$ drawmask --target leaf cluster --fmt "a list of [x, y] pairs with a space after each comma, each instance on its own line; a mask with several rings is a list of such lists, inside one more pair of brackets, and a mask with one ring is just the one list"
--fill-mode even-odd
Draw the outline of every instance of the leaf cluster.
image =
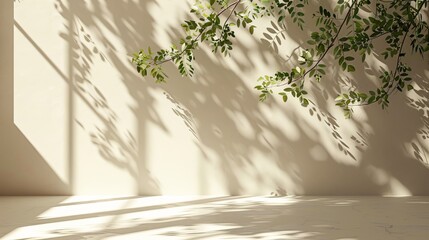
[[[214, 54], [219, 52], [225, 55], [230, 55], [233, 48], [233, 39], [236, 38], [235, 30], [239, 28], [247, 29], [251, 35], [256, 30], [255, 19], [274, 16], [279, 26], [285, 29], [287, 20], [303, 30], [308, 15], [314, 18], [314, 27], [305, 29], [317, 29], [308, 35], [308, 40], [302, 44], [298, 62], [289, 69], [282, 69], [271, 75], [266, 75], [259, 78], [259, 83], [255, 88], [260, 91], [259, 100], [264, 101], [274, 93], [278, 93], [285, 103], [289, 97], [296, 97], [304, 107], [309, 104], [308, 93], [305, 82], [313, 78], [317, 83], [326, 76], [329, 65], [325, 56], [332, 56], [341, 70], [348, 74], [356, 71], [356, 61], [365, 62], [369, 55], [381, 56], [385, 59], [391, 58], [395, 61], [390, 71], [380, 68], [380, 85], [375, 89], [365, 92], [355, 90], [337, 94], [336, 105], [343, 109], [346, 117], [350, 117], [354, 107], [379, 103], [383, 109], [388, 106], [390, 97], [395, 91], [413, 90], [411, 68], [405, 64], [405, 56], [417, 53], [422, 56], [429, 51], [429, 28], [427, 20], [421, 13], [428, 8], [428, 0], [337, 0], [334, 8], [324, 6], [323, 0], [315, 12], [309, 13], [310, 6], [308, 0], [196, 0], [191, 10], [196, 19], [184, 21], [181, 25], [186, 35], [179, 41], [180, 47], [175, 46], [152, 53], [149, 47], [147, 51], [141, 50], [135, 54], [132, 61], [136, 66], [138, 72], [143, 76], [151, 75], [158, 82], [164, 82], [167, 76], [163, 71], [161, 65], [166, 62], [173, 62], [183, 76], [192, 76], [194, 72], [193, 63], [195, 59], [193, 52], [203, 43], [211, 47]], [[272, 33], [269, 27], [268, 32], [277, 35], [273, 37], [266, 33], [267, 38], [274, 40], [282, 30], [277, 28]], [[374, 43], [378, 39], [385, 43], [380, 47]]]

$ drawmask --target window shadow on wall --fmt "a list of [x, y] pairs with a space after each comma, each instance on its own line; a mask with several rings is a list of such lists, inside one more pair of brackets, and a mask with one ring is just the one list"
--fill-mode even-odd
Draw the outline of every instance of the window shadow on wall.
[[[359, 120], [345, 120], [331, 114], [334, 97], [340, 90], [335, 79], [343, 86], [378, 74], [367, 64], [361, 65], [365, 71], [358, 71], [345, 78], [338, 69], [331, 69], [334, 84], [328, 82], [312, 88], [314, 105], [306, 109], [286, 104], [282, 105], [275, 99], [262, 104], [257, 102], [256, 94], [249, 86], [255, 84], [253, 80], [243, 79], [237, 71], [230, 69], [222, 58], [212, 60], [205, 50], [197, 52], [198, 70], [194, 78], [180, 80], [172, 65], [165, 65], [171, 80], [163, 87], [165, 96], [172, 104], [172, 110], [196, 138], [195, 143], [199, 148], [205, 161], [219, 161], [218, 167], [225, 180], [224, 186], [230, 194], [240, 194], [248, 192], [245, 179], [251, 178], [265, 186], [269, 185], [276, 193], [339, 195], [373, 194], [379, 195], [397, 192], [415, 195], [429, 194], [429, 172], [423, 160], [426, 140], [421, 138], [427, 130], [427, 103], [428, 99], [427, 84], [427, 66], [416, 58], [409, 59], [415, 64], [416, 84], [420, 87], [415, 98], [397, 94], [392, 101], [392, 105], [386, 112], [375, 106], [364, 108]], [[91, 99], [88, 103], [96, 114], [100, 113], [104, 125], [89, 133], [104, 159], [121, 168], [127, 169], [136, 180], [141, 194], [156, 194], [162, 192], [156, 184], [156, 176], [151, 176], [146, 165], [147, 126], [152, 123], [168, 132], [166, 120], [160, 118], [154, 105], [155, 100], [150, 90], [162, 88], [150, 79], [141, 79], [130, 65], [116, 49], [115, 43], [103, 37], [103, 29], [107, 29], [120, 38], [127, 54], [146, 46], [156, 49], [160, 47], [155, 35], [154, 25], [156, 21], [148, 11], [148, 6], [155, 2], [109, 1], [104, 7], [94, 2], [91, 9], [82, 1], [69, 1], [67, 7], [59, 0], [56, 7], [64, 14], [73, 14], [79, 33], [74, 32], [73, 36], [80, 34], [94, 35], [110, 51], [98, 53], [84, 44], [74, 46], [75, 51], [84, 61], [73, 60], [73, 67], [77, 73], [74, 80], [76, 94]], [[92, 86], [90, 75], [92, 59], [100, 55], [121, 73], [122, 81], [137, 104], [131, 107], [138, 122], [138, 131], [129, 133], [129, 139], [120, 133], [115, 124], [115, 115], [100, 91], [94, 96], [85, 95], [85, 87]], [[251, 45], [243, 45], [238, 39], [234, 51], [243, 54], [243, 58], [231, 58], [242, 71], [249, 71], [257, 66], [251, 59], [250, 53], [255, 54], [266, 62], [273, 56], [280, 67], [288, 67], [284, 60], [262, 41], [254, 39]], [[280, 170], [280, 176], [259, 170], [255, 153], [266, 157], [265, 161]], [[288, 37], [298, 43], [305, 42], [307, 35], [292, 24], [287, 24]], [[272, 122], [269, 110], [273, 110], [289, 123], [286, 127]], [[119, 145], [124, 155], [117, 157], [108, 150], [112, 144]], [[179, 39], [182, 33], [174, 28], [166, 30], [171, 39]], [[358, 82], [364, 86], [374, 88], [373, 82]], [[415, 154], [408, 154], [407, 143], [414, 149]], [[245, 134], [241, 129], [245, 124], [251, 129]], [[136, 171], [131, 167], [134, 162], [140, 167]], [[299, 137], [290, 137], [290, 132], [296, 132]], [[333, 62], [332, 57], [327, 57], [327, 62]], [[77, 43], [73, 39], [68, 39], [73, 44]], [[92, 33], [84, 33], [89, 28]]]
[[71, 193], [68, 185], [62, 181], [52, 168], [48, 165], [44, 159], [28, 140], [24, 134], [17, 128], [14, 122], [14, 73], [13, 40], [14, 22], [13, 9], [14, 5], [13, 1], [3, 1], [1, 4], [1, 15], [2, 19], [1, 36], [1, 44], [0, 44], [2, 55], [0, 67], [1, 80], [0, 93], [1, 100], [0, 115], [0, 160], [1, 164], [0, 173], [0, 195], [66, 195]]
[[[299, 139], [289, 138], [287, 132], [293, 130], [291, 126], [284, 126], [284, 131], [270, 122], [269, 118], [275, 116], [262, 113], [260, 105], [250, 99], [256, 98], [251, 91], [239, 91], [247, 87], [242, 81], [236, 81], [240, 76], [235, 74], [224, 65], [210, 60], [208, 55], [201, 53], [197, 57], [203, 74], [197, 76], [198, 81], [174, 82], [170, 91], [202, 124], [198, 130], [200, 143], [206, 148], [214, 150], [221, 156], [224, 171], [234, 195], [240, 192], [240, 172], [252, 163], [252, 150], [257, 149], [267, 154], [274, 153], [274, 159], [285, 174], [293, 178], [293, 183], [299, 187], [295, 193], [317, 195], [380, 195], [392, 193], [418, 195], [427, 195], [429, 191], [429, 172], [427, 162], [423, 157], [428, 151], [427, 133], [428, 111], [428, 64], [418, 56], [412, 55], [407, 59], [412, 67], [417, 91], [407, 96], [399, 93], [393, 96], [390, 108], [384, 111], [378, 106], [363, 108], [363, 113], [357, 113], [357, 119], [345, 120], [332, 115], [334, 99], [339, 92], [347, 90], [347, 82], [341, 83], [342, 78], [347, 80], [338, 68], [331, 69], [332, 78], [328, 75], [321, 84], [314, 84], [312, 88], [314, 107], [294, 109], [289, 104], [284, 104], [284, 112], [301, 135]], [[378, 75], [378, 69], [365, 62], [361, 67], [366, 71], [358, 71], [348, 76], [349, 81], [362, 88], [375, 88], [379, 84], [364, 80]], [[242, 59], [252, 59], [250, 54], [259, 51], [258, 56], [265, 57], [274, 51], [259, 42], [257, 49], [241, 44], [239, 39], [234, 50], [246, 56]], [[305, 43], [310, 32], [302, 31], [293, 23], [287, 22], [288, 38], [297, 43]], [[251, 138], [240, 133], [237, 119], [242, 113], [256, 133]], [[189, 97], [189, 92], [200, 93], [205, 96], [215, 95], [221, 100], [217, 103], [214, 101], [198, 102], [198, 98]], [[268, 145], [256, 140], [268, 135], [273, 135], [281, 142], [276, 146]], [[237, 64], [244, 71], [257, 67], [250, 62], [237, 60]], [[335, 60], [328, 56], [326, 60], [327, 65], [335, 65]], [[172, 30], [171, 39], [178, 39], [181, 34]], [[262, 180], [267, 178], [271, 173], [264, 172], [258, 177]], [[223, 136], [216, 135], [215, 128], [223, 129]], [[275, 110], [275, 102], [263, 103]], [[328, 150], [334, 146], [336, 153]], [[314, 154], [313, 149], [319, 149], [319, 153]], [[290, 63], [286, 61], [286, 67], [292, 67]], [[312, 4], [316, 10], [318, 2]], [[280, 57], [278, 62], [285, 62]], [[231, 116], [230, 112], [239, 114]], [[411, 143], [413, 150], [408, 149]], [[322, 159], [318, 154], [325, 155]], [[279, 51], [279, 56], [285, 54]]]
[[[98, 149], [100, 156], [109, 163], [128, 172], [136, 182], [136, 193], [146, 195], [157, 195], [161, 193], [156, 181], [146, 167], [146, 128], [149, 121], [165, 129], [153, 105], [153, 99], [150, 94], [150, 89], [157, 88], [154, 84], [141, 81], [130, 67], [128, 53], [140, 43], [144, 41], [143, 35], [137, 34], [124, 26], [129, 24], [133, 30], [144, 30], [147, 35], [152, 31], [150, 21], [142, 21], [137, 18], [130, 17], [134, 12], [147, 17], [146, 6], [152, 1], [144, 1], [139, 4], [131, 1], [108, 1], [105, 6], [96, 1], [91, 3], [94, 8], [90, 9], [85, 1], [55, 1], [55, 7], [58, 11], [69, 23], [67, 31], [59, 34], [70, 44], [71, 52], [69, 56], [72, 72], [69, 84], [74, 96], [83, 102], [96, 116], [100, 123], [92, 126], [75, 116], [71, 116], [72, 124], [79, 127], [87, 133], [92, 142]], [[100, 58], [104, 62], [119, 71], [121, 80], [127, 89], [130, 96], [135, 100], [137, 104], [129, 107], [134, 114], [137, 121], [137, 129], [134, 131], [118, 128], [118, 114], [109, 106], [109, 100], [97, 86], [96, 82], [102, 80], [91, 78], [91, 72], [96, 58]], [[110, 42], [108, 38], [102, 36], [102, 28], [105, 28], [121, 39], [126, 52], [117, 53], [115, 43]], [[112, 151], [115, 146], [118, 150], [119, 154]], [[108, 13], [112, 14], [113, 18], [105, 17]], [[103, 48], [108, 50], [103, 53]], [[96, 44], [102, 44], [101, 48]], [[72, 129], [76, 132], [76, 127]]]
[[0, 59], [0, 163], [0, 196], [2, 196], [0, 207], [0, 213], [2, 220], [0, 231], [0, 239], [4, 236], [18, 227], [23, 226], [51, 207], [59, 203], [64, 197], [51, 198], [43, 203], [48, 205], [35, 203], [31, 203], [32, 209], [20, 215], [17, 210], [23, 206], [17, 206], [23, 202], [4, 196], [21, 195], [66, 195], [71, 193], [68, 185], [62, 181], [52, 168], [47, 164], [45, 160], [16, 126], [14, 122], [14, 54], [13, 50], [14, 34], [14, 8], [13, 1], [0, 1], [0, 19], [1, 24], [0, 33], [0, 51], [3, 55]]

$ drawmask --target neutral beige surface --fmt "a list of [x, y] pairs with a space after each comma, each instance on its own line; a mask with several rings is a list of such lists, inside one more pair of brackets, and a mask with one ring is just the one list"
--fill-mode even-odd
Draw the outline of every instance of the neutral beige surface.
[[148, 239], [152, 240], [165, 239], [177, 240], [206, 239], [284, 240], [288, 239], [303, 240], [394, 240], [425, 240], [429, 234], [429, 197], [390, 198], [376, 197], [172, 197], [118, 197], [0, 197], [0, 240], [49, 239], [114, 239], [137, 240]]
[[[69, 194], [69, 186], [59, 179], [58, 174], [51, 167], [42, 155], [32, 139], [28, 137], [29, 132], [24, 132], [15, 123], [14, 115], [20, 103], [14, 102], [14, 87], [16, 83], [13, 78], [14, 74], [14, 23], [13, 12], [14, 1], [0, 1], [1, 20], [0, 36], [0, 50], [1, 54], [0, 63], [0, 168], [0, 195], [19, 194], [41, 195], [58, 194]], [[29, 66], [19, 69], [20, 72], [26, 72], [37, 77], [37, 72], [43, 71], [34, 63]], [[41, 125], [35, 124], [33, 130], [50, 132], [50, 127], [46, 125]], [[28, 111], [32, 113], [28, 120], [34, 119], [37, 116], [44, 117], [29, 106]], [[51, 146], [52, 152], [65, 143], [58, 142]], [[28, 100], [33, 101], [35, 100], [30, 93]], [[32, 88], [37, 92], [37, 85], [35, 84]], [[40, 79], [34, 78], [35, 81], [39, 81], [43, 85]], [[30, 58], [31, 54], [25, 54]]]
[[394, 95], [391, 107], [385, 111], [376, 106], [357, 109], [353, 120], [345, 120], [333, 101], [337, 92], [348, 88], [348, 82], [358, 83], [365, 88], [375, 87], [373, 66], [385, 64], [373, 57], [354, 74], [345, 74], [334, 68], [323, 82], [310, 88], [315, 105], [305, 109], [292, 99], [287, 105], [277, 99], [262, 103], [257, 102], [257, 93], [253, 88], [259, 76], [287, 66], [281, 59], [290, 55], [297, 44], [304, 41], [306, 35], [291, 24], [277, 54], [264, 39], [263, 33], [273, 27], [269, 20], [259, 22], [254, 38], [244, 31], [238, 32], [239, 38], [231, 58], [214, 57], [205, 47], [197, 53], [196, 75], [191, 79], [181, 79], [171, 65], [166, 65], [170, 78], [167, 85], [155, 85], [152, 80], [139, 77], [130, 61], [130, 54], [142, 47], [151, 46], [154, 51], [181, 37], [180, 21], [189, 18], [187, 1], [106, 1], [24, 0], [20, 1], [1, 1], [1, 58], [0, 195], [81, 194], [204, 194], [227, 195], [253, 194], [362, 195], [429, 195], [429, 112], [428, 108], [429, 64], [417, 56], [407, 58], [414, 69], [417, 92]]

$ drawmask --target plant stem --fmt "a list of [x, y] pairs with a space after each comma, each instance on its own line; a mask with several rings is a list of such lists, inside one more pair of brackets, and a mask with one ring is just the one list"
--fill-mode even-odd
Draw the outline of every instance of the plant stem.
[[[398, 52], [395, 71], [393, 76], [392, 80], [393, 82], [396, 77], [398, 72], [398, 67], [399, 65], [403, 47], [406, 39], [408, 35], [411, 28], [412, 23], [409, 23], [408, 28], [402, 40], [400, 48]], [[399, 84], [399, 80], [392, 89], [392, 86], [389, 86], [387, 93], [389, 95], [393, 93], [398, 86]], [[424, 4], [424, 2], [423, 1], [417, 10], [416, 8], [416, 13], [413, 18], [412, 20], [414, 20], [419, 14]]]
[[[318, 66], [329, 51], [334, 45], [341, 31], [347, 20], [350, 16], [353, 7], [357, 1], [358, 0], [354, 0], [350, 6], [350, 7], [344, 18], [344, 19], [339, 27], [337, 32], [335, 36], [332, 38], [331, 42], [325, 51], [322, 55], [311, 68], [307, 71], [300, 77], [292, 81], [292, 82], [296, 82], [297, 81], [302, 80], [314, 69]], [[292, 83], [290, 82], [287, 83], [279, 84], [272, 87], [279, 87], [288, 84]]]
[[[228, 7], [223, 8], [220, 12], [216, 14], [216, 17], [218, 17], [227, 10], [232, 7], [234, 7], [233, 8], [227, 19], [224, 24], [223, 29], [231, 16], [233, 12], [238, 5], [242, 0], [237, 0], [235, 1], [227, 6]], [[185, 48], [174, 56], [163, 60], [159, 62], [155, 62], [153, 61], [149, 64], [151, 65], [155, 65], [155, 66], [163, 64], [163, 63], [171, 61], [174, 58], [182, 55], [187, 49]], [[197, 42], [203, 33], [204, 33], [205, 29], [201, 29], [200, 33], [193, 39], [190, 41], [193, 43]]]
[[304, 73], [302, 77], [296, 80], [304, 79], [311, 71], [317, 67], [329, 51], [334, 45], [341, 31], [341, 30], [347, 21], [351, 14], [353, 7], [357, 1], [358, 0], [354, 0], [349, 9], [336, 34], [327, 48], [320, 58], [317, 61], [309, 70]]

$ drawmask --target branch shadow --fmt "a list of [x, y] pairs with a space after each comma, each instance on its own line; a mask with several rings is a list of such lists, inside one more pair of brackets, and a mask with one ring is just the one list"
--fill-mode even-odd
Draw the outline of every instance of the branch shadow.
[[[84, 1], [56, 1], [55, 8], [65, 17], [71, 15], [76, 28], [66, 30], [73, 33], [71, 38], [65, 33], [59, 33], [72, 46], [73, 52], [71, 60], [75, 71], [73, 78], [73, 90], [86, 104], [98, 118], [98, 123], [92, 127], [90, 122], [76, 118], [75, 121], [81, 130], [87, 132], [93, 144], [97, 146], [100, 156], [108, 162], [117, 167], [126, 170], [135, 181], [137, 186], [136, 194], [151, 195], [157, 195], [161, 193], [157, 182], [145, 165], [146, 157], [146, 125], [150, 122], [154, 123], [162, 128], [165, 128], [153, 106], [153, 99], [151, 95], [151, 89], [157, 88], [155, 85], [141, 81], [131, 69], [128, 57], [123, 53], [119, 53], [116, 49], [115, 44], [103, 35], [103, 30], [111, 31], [113, 35], [120, 36], [125, 48], [124, 52], [129, 53], [136, 48], [138, 43], [143, 41], [143, 34], [136, 34], [140, 31], [151, 32], [150, 21], [140, 21], [138, 16], [142, 14], [147, 17], [146, 6], [152, 1], [145, 1], [140, 4], [130, 1], [110, 1], [103, 5], [98, 2], [88, 3]], [[131, 97], [135, 100], [135, 104], [128, 106], [137, 120], [137, 127], [136, 131], [118, 128], [121, 118], [112, 108], [109, 104], [109, 100], [96, 85], [103, 79], [94, 79], [91, 75], [98, 59], [117, 70], [120, 74], [120, 78]], [[112, 19], [105, 16], [111, 13]]]
[[[313, 106], [308, 109], [299, 109], [286, 105], [280, 112], [288, 118], [288, 129], [277, 126], [275, 121], [269, 121], [276, 116], [264, 112], [264, 107], [258, 104], [254, 93], [243, 76], [243, 72], [252, 69], [256, 65], [250, 60], [254, 55], [259, 56], [266, 62], [271, 61], [267, 57], [273, 50], [264, 45], [264, 41], [244, 44], [237, 40], [231, 61], [223, 64], [223, 60], [211, 61], [209, 50], [201, 51], [196, 55], [199, 65], [197, 74], [193, 80], [185, 82], [170, 82], [166, 90], [192, 114], [194, 122], [200, 123], [195, 131], [203, 153], [209, 149], [216, 152], [224, 175], [229, 194], [242, 194], [250, 190], [243, 187], [245, 170], [253, 167], [252, 176], [257, 184], [273, 178], [266, 173], [259, 171], [254, 159], [255, 151], [259, 151], [265, 156], [270, 156], [268, 162], [275, 161], [292, 184], [278, 182], [270, 183], [273, 191], [280, 189], [293, 194], [328, 195], [376, 195], [391, 194], [424, 195], [428, 194], [429, 189], [426, 183], [429, 178], [428, 168], [405, 151], [405, 146], [427, 128], [427, 117], [423, 113], [428, 110], [427, 103], [428, 97], [424, 79], [427, 64], [413, 57], [411, 59], [416, 81], [422, 90], [417, 92], [421, 110], [414, 108], [407, 101], [412, 101], [412, 97], [404, 97], [393, 102], [389, 110], [382, 112], [377, 105], [357, 110], [357, 119], [348, 120], [340, 119], [343, 114], [332, 114], [335, 96], [341, 91], [340, 87], [350, 87], [350, 83], [356, 84], [358, 79], [369, 79], [358, 83], [364, 88], [375, 87], [371, 81], [377, 73], [377, 69], [367, 63], [359, 64], [366, 71], [345, 75], [337, 68], [331, 69], [332, 79], [339, 79], [339, 86], [333, 81], [322, 82], [321, 86], [314, 84], [310, 87], [313, 94]], [[289, 39], [296, 43], [305, 43], [311, 29], [301, 30], [289, 21], [286, 25]], [[293, 63], [283, 60], [279, 51], [273, 58], [280, 66], [292, 67]], [[264, 104], [274, 112], [278, 106], [278, 102], [274, 100]], [[300, 138], [291, 138], [287, 131], [294, 127]], [[171, 30], [170, 39], [178, 39], [181, 35], [179, 31]], [[276, 146], [267, 140], [268, 135], [280, 143]], [[235, 62], [241, 71], [241, 75], [231, 67]], [[331, 63], [335, 61], [332, 56], [328, 56], [326, 62]], [[416, 150], [419, 160], [423, 155], [422, 151]], [[233, 55], [245, 55], [241, 59]], [[311, 5], [315, 10], [317, 2]], [[244, 127], [249, 132], [242, 132]], [[406, 121], [406, 127], [402, 127]], [[188, 122], [188, 118], [183, 119]]]
[[[164, 205], [163, 204], [135, 209], [130, 215], [130, 209], [117, 210], [111, 213], [100, 212], [101, 216], [108, 215], [114, 220], [100, 227], [93, 219], [93, 229], [87, 229], [72, 225], [63, 224], [53, 225], [46, 224], [44, 230], [39, 233], [38, 239], [97, 239], [123, 237], [134, 239], [156, 238], [205, 239], [349, 239], [393, 239], [404, 237], [408, 239], [420, 239], [428, 234], [429, 228], [424, 212], [428, 204], [427, 198], [416, 197], [400, 198], [356, 197], [248, 197], [221, 197], [182, 202]], [[78, 214], [73, 220], [90, 223], [90, 219], [80, 218]], [[29, 224], [27, 229], [37, 228], [37, 221]], [[139, 198], [127, 201], [140, 201]], [[21, 240], [32, 238], [17, 238]]]
[[[345, 75], [335, 68], [329, 70], [333, 79], [340, 81], [340, 87], [335, 81], [312, 85], [313, 105], [307, 109], [303, 109], [295, 102], [284, 106], [276, 99], [262, 104], [257, 103], [256, 92], [251, 88], [255, 81], [247, 81], [246, 77], [259, 65], [252, 60], [257, 56], [271, 68], [291, 67], [294, 59], [285, 63], [281, 53], [275, 54], [269, 46], [253, 38], [245, 44], [237, 40], [232, 59], [212, 58], [209, 50], [204, 47], [195, 54], [198, 60], [197, 73], [193, 78], [181, 81], [173, 66], [165, 65], [171, 81], [165, 86], [156, 85], [149, 79], [140, 79], [124, 54], [133, 52], [143, 46], [151, 46], [155, 50], [163, 47], [155, 33], [154, 24], [155, 20], [149, 9], [155, 2], [110, 1], [103, 5], [94, 1], [90, 7], [83, 1], [57, 1], [57, 9], [64, 14], [68, 11], [76, 18], [76, 30], [71, 29], [74, 39], [65, 39], [72, 44], [74, 50], [73, 67], [76, 71], [75, 80], [76, 84], [75, 91], [85, 99], [101, 120], [101, 125], [87, 127], [88, 123], [79, 122], [99, 149], [100, 155], [107, 161], [120, 168], [127, 170], [136, 181], [139, 194], [161, 194], [161, 188], [147, 166], [147, 127], [154, 124], [168, 134], [169, 125], [160, 116], [155, 106], [156, 98], [161, 91], [169, 102], [175, 115], [182, 120], [205, 162], [211, 164], [221, 176], [221, 184], [226, 194], [236, 195], [248, 193], [257, 194], [274, 192], [279, 195], [289, 194], [338, 195], [429, 194], [429, 188], [424, 184], [429, 178], [429, 171], [422, 162], [422, 150], [417, 144], [411, 145], [416, 154], [409, 156], [404, 150], [404, 144], [411, 143], [419, 132], [424, 134], [427, 119], [419, 113], [427, 111], [427, 92], [424, 85], [419, 93], [421, 110], [417, 110], [405, 99], [394, 101], [390, 110], [382, 112], [375, 106], [357, 110], [357, 119], [344, 120], [339, 112], [334, 110], [333, 101], [341, 86], [349, 87], [359, 79], [372, 79], [376, 73], [369, 64], [362, 64], [364, 70]], [[108, 100], [96, 86], [97, 79], [91, 78], [94, 58], [103, 59], [120, 73], [121, 80], [136, 104], [129, 106], [137, 120], [137, 132], [119, 130], [117, 122], [118, 115], [109, 105]], [[304, 43], [311, 29], [299, 30], [294, 24], [286, 23], [286, 38], [296, 43]], [[166, 30], [169, 39], [179, 39], [183, 34], [173, 27]], [[426, 66], [417, 60], [416, 74], [425, 77]], [[121, 46], [104, 35], [106, 30], [120, 39]], [[407, 128], [402, 128], [403, 116], [407, 116]], [[368, 81], [361, 84], [371, 88], [375, 83]], [[326, 62], [334, 62], [333, 56], [328, 56]], [[273, 22], [268, 22], [267, 27], [273, 27]], [[188, 13], [184, 18], [192, 18]], [[134, 164], [139, 165], [135, 171]]]

